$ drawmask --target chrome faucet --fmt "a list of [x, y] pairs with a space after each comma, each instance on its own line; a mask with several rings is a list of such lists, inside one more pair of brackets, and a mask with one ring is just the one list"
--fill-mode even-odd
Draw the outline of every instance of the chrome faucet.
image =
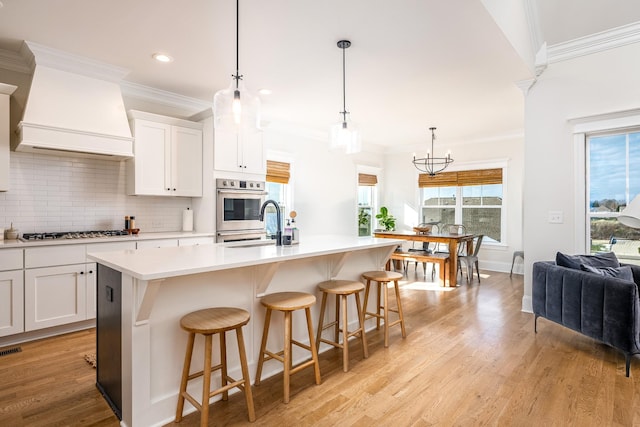
[[273, 200], [266, 200], [262, 205], [260, 209], [260, 213], [259, 218], [260, 221], [264, 221], [264, 215], [265, 209], [268, 204], [273, 204], [276, 210], [277, 216], [277, 223], [276, 242], [276, 246], [282, 246], [282, 227], [281, 214], [281, 210], [277, 202]]

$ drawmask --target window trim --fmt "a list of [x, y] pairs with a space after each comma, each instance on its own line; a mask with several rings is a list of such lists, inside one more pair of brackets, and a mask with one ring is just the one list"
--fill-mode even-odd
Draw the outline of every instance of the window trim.
[[587, 135], [594, 135], [618, 131], [623, 131], [640, 127], [640, 108], [603, 114], [569, 119], [568, 123], [572, 125], [574, 156], [574, 231], [574, 246], [577, 250], [590, 251], [590, 247], [587, 236], [590, 231], [587, 219], [588, 212], [587, 191], [587, 159], [586, 153]]

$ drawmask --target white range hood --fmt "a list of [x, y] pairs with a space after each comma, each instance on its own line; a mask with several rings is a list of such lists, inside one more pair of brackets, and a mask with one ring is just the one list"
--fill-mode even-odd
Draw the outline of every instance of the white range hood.
[[25, 151], [119, 160], [133, 157], [133, 141], [120, 89], [120, 82], [128, 71], [114, 66], [52, 49], [26, 40], [22, 52], [31, 62], [34, 73], [22, 120], [18, 125], [17, 133], [18, 137], [13, 148], [17, 151]]

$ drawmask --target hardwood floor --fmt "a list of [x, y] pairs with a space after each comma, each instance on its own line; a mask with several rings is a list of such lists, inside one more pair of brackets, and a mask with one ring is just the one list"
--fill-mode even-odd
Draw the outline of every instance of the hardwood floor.
[[[640, 425], [640, 363], [633, 359], [630, 379], [624, 376], [624, 358], [621, 353], [544, 319], [538, 320], [538, 335], [533, 332], [533, 315], [521, 312], [522, 276], [509, 278], [508, 274], [483, 272], [482, 285], [475, 281], [446, 292], [424, 280], [420, 271], [416, 276], [411, 267], [408, 280], [401, 285], [408, 337], [402, 340], [399, 327], [392, 327], [389, 348], [384, 348], [382, 331], [368, 331], [369, 357], [363, 361], [359, 342], [351, 341], [350, 371], [342, 372], [341, 352], [333, 349], [320, 354], [322, 385], [315, 385], [312, 370], [305, 370], [292, 377], [290, 404], [282, 404], [282, 374], [269, 378], [253, 389], [257, 419], [254, 426], [428, 426], [432, 425], [487, 426], [629, 426]], [[83, 359], [84, 354], [93, 351], [95, 338], [93, 330], [21, 345], [22, 352], [0, 356], [0, 426], [117, 426], [118, 422], [95, 387], [95, 371]], [[211, 406], [209, 426], [248, 425], [243, 395], [234, 393], [227, 402], [217, 402]], [[178, 426], [195, 426], [199, 424], [198, 414], [189, 414]]]

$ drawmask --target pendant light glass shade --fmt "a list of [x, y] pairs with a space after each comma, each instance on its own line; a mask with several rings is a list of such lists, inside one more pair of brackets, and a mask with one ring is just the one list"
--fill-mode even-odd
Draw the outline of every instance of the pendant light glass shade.
[[246, 89], [242, 80], [238, 80], [234, 77], [229, 87], [219, 91], [214, 96], [214, 128], [237, 132], [241, 129], [260, 131], [260, 98], [254, 95]]
[[347, 118], [346, 120], [341, 120], [333, 125], [331, 126], [330, 135], [330, 146], [332, 150], [343, 150], [347, 154], [357, 153], [361, 151], [361, 135], [357, 126]]

